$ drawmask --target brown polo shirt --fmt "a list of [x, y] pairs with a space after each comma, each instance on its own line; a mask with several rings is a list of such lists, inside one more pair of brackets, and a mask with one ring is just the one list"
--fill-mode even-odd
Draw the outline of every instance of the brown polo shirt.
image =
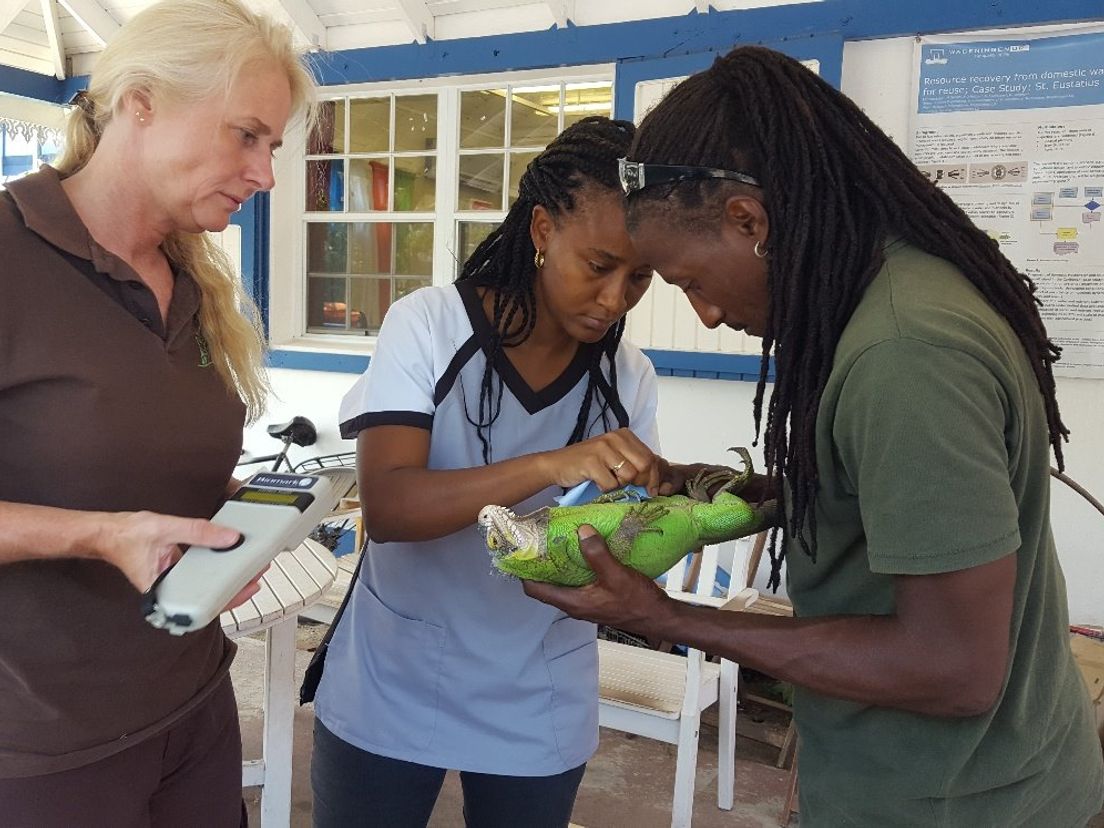
[[[187, 273], [177, 273], [167, 323], [163, 325], [152, 293], [128, 265], [95, 243], [66, 197], [56, 172], [48, 167], [11, 184], [0, 195], [0, 500], [83, 510], [114, 511], [146, 510], [189, 517], [211, 517], [219, 506], [241, 448], [244, 406], [202, 356], [197, 333], [198, 289]], [[0, 565], [0, 778], [30, 776], [66, 770], [96, 761], [161, 731], [202, 701], [226, 674], [235, 651], [215, 622], [205, 630], [177, 638], [148, 625], [142, 617], [139, 594], [116, 568], [94, 560], [58, 559]]]

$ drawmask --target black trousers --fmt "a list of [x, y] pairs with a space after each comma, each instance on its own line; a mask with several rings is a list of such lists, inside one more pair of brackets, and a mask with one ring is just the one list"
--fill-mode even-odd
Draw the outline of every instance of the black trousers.
[[[379, 756], [360, 749], [340, 739], [316, 720], [311, 774], [314, 828], [352, 828], [356, 826], [378, 826], [382, 828], [423, 828], [427, 826], [447, 770]], [[470, 828], [566, 828], [585, 769], [585, 764], [557, 775], [544, 777], [521, 777], [461, 772], [460, 777], [463, 790], [465, 823]]]

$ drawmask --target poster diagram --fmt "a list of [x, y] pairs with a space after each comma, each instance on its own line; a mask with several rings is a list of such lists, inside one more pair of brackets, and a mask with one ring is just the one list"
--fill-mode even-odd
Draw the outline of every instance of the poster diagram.
[[920, 39], [914, 63], [914, 94], [909, 153], [921, 170], [949, 194], [979, 226], [996, 239], [1012, 263], [1035, 280], [1048, 330], [1064, 351], [1055, 371], [1060, 375], [1104, 377], [1104, 31], [1083, 29], [1069, 33], [1012, 40], [1008, 36], [962, 40], [944, 36]]
[[1101, 203], [1097, 199], [1104, 198], [1104, 186], [1067, 186], [1057, 190], [1036, 190], [1031, 195], [1030, 220], [1039, 225], [1041, 234], [1055, 239], [1051, 247], [1053, 254], [1064, 256], [1085, 255], [1085, 243], [1104, 245], [1104, 235], [1097, 239], [1080, 233], [1079, 224], [1090, 229], [1101, 220]]

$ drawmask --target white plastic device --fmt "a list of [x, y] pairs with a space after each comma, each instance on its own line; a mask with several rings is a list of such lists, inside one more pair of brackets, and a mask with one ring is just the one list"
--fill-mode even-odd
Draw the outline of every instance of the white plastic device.
[[323, 468], [310, 475], [263, 472], [253, 475], [221, 508], [211, 520], [216, 524], [237, 529], [241, 534], [240, 540], [229, 548], [190, 547], [174, 565], [165, 571], [145, 595], [143, 607], [146, 619], [154, 626], [179, 635], [205, 627], [218, 616], [229, 601], [282, 551], [298, 546], [318, 523], [329, 514], [356, 484], [356, 470], [351, 467]]

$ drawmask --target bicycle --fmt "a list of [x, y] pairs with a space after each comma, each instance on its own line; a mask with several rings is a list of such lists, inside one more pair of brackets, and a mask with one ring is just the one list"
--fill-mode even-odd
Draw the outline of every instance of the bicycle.
[[269, 425], [266, 430], [271, 437], [282, 441], [283, 447], [278, 453], [260, 456], [243, 456], [236, 466], [254, 465], [275, 461], [269, 471], [276, 472], [280, 470], [281, 463], [285, 464], [288, 472], [294, 472], [294, 468], [287, 456], [289, 450], [292, 445], [307, 447], [317, 443], [317, 430], [313, 423], [307, 418], [302, 416], [296, 416], [288, 422], [280, 424]]
[[268, 471], [279, 472], [282, 463], [290, 473], [307, 473], [328, 467], [343, 466], [355, 466], [356, 451], [314, 456], [293, 464], [287, 455], [292, 445], [303, 447], [314, 445], [317, 441], [317, 430], [312, 421], [302, 416], [296, 416], [286, 423], [270, 425], [266, 430], [269, 435], [283, 443], [281, 450], [274, 454], [255, 456], [243, 456], [236, 465], [238, 467], [259, 464], [274, 461]]

